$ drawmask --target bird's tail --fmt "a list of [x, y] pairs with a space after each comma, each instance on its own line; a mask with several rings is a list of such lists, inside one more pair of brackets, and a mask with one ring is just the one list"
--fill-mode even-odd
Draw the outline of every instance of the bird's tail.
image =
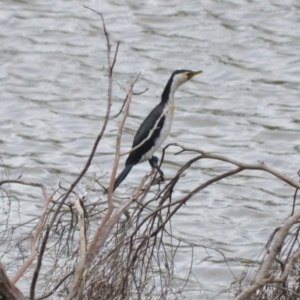
[[117, 177], [115, 180], [113, 191], [117, 190], [116, 189], [120, 184], [126, 177], [131, 170], [133, 166], [132, 164], [128, 165], [123, 169], [123, 170]]

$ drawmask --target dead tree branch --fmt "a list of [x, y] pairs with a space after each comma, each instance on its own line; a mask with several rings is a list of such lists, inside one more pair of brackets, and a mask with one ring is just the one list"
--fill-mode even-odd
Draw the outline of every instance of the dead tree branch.
[[208, 153], [199, 149], [187, 148], [176, 143], [173, 143], [168, 145], [179, 146], [182, 150], [175, 154], [177, 155], [185, 151], [190, 151], [202, 154], [196, 159], [213, 159], [226, 162], [237, 166], [243, 170], [259, 170], [267, 172], [287, 183], [291, 186], [299, 189], [300, 187], [300, 183], [284, 174], [281, 172], [267, 165], [263, 162], [259, 162], [258, 164], [248, 164], [237, 161], [220, 155]]
[[75, 201], [75, 206], [77, 210], [79, 219], [79, 228], [80, 232], [79, 234], [80, 252], [80, 256], [75, 271], [72, 285], [70, 289], [71, 292], [67, 298], [71, 300], [72, 299], [76, 297], [77, 299], [81, 299], [81, 295], [80, 290], [81, 290], [83, 273], [85, 268], [86, 254], [86, 238], [85, 234], [86, 230], [85, 225], [85, 217], [84, 210], [82, 206], [83, 205], [80, 201], [78, 195]]

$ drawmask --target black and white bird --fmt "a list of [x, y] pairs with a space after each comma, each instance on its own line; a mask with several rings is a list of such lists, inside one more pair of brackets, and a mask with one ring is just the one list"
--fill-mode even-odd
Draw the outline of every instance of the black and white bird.
[[115, 190], [126, 177], [134, 165], [148, 160], [152, 168], [157, 169], [163, 181], [163, 172], [159, 169], [157, 157], [153, 155], [163, 143], [167, 137], [169, 135], [173, 119], [174, 111], [174, 95], [179, 86], [180, 86], [196, 75], [202, 73], [202, 71], [178, 70], [173, 72], [165, 87], [161, 97], [161, 101], [149, 114], [142, 123], [136, 133], [132, 146], [133, 151], [129, 155], [125, 163], [125, 167], [115, 180], [113, 191]]

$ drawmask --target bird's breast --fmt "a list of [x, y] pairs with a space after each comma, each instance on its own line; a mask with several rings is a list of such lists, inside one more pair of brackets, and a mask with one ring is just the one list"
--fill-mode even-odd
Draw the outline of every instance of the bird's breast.
[[161, 146], [168, 136], [170, 132], [172, 124], [175, 106], [174, 108], [174, 105], [166, 105], [166, 106], [163, 111], [165, 119], [162, 128], [160, 128], [160, 131], [158, 136], [154, 142], [154, 144], [152, 148], [143, 156], [142, 161], [149, 160], [152, 156], [158, 149]]
[[173, 116], [175, 108], [174, 104], [171, 104], [166, 106], [166, 110], [168, 113], [168, 114], [172, 116], [173, 119]]
[[175, 107], [173, 104], [171, 105], [167, 105], [164, 111], [165, 111], [165, 122], [163, 130], [165, 130], [165, 133], [168, 135], [170, 132], [171, 127], [174, 113]]
[[160, 134], [155, 144], [156, 144], [156, 150], [159, 148], [168, 136], [170, 132], [172, 124], [174, 112], [174, 105], [167, 105], [164, 110], [165, 120], [160, 132]]

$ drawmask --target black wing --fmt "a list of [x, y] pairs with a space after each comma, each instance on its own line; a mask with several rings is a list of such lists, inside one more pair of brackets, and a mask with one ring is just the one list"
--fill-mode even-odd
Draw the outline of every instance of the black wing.
[[154, 127], [158, 119], [161, 118], [156, 129], [154, 131], [150, 138], [138, 148], [132, 152], [130, 154], [126, 162], [126, 166], [132, 164], [137, 164], [141, 160], [142, 156], [150, 150], [154, 145], [157, 138], [159, 137], [161, 129], [165, 121], [165, 116], [161, 117], [165, 105], [160, 102], [149, 114], [146, 118], [142, 123], [136, 133], [133, 143], [132, 148], [136, 147], [138, 145], [147, 138], [150, 132]]

